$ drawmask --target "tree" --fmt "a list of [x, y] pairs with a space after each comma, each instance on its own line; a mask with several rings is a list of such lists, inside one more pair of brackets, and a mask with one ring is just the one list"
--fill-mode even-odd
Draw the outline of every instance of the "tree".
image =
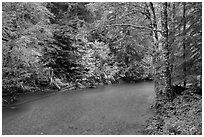
[[[178, 14], [175, 14], [174, 19], [174, 27], [170, 26], [171, 30], [169, 35], [171, 40], [170, 44], [172, 49], [171, 58], [176, 58], [176, 60], [172, 60], [171, 63], [174, 66], [172, 70], [172, 84], [180, 84], [182, 83], [191, 84], [193, 81], [196, 82], [196, 77], [201, 74], [201, 70], [196, 67], [199, 63], [201, 60], [201, 46], [197, 43], [201, 43], [201, 34], [200, 30], [201, 26], [201, 11], [199, 7], [200, 3], [176, 3], [176, 5], [175, 12]], [[184, 10], [184, 4], [185, 6], [185, 11]], [[196, 42], [193, 40], [196, 39]], [[185, 15], [184, 17], [184, 11]]]
[[162, 3], [162, 10], [161, 15], [162, 13], [161, 17], [162, 30], [163, 41], [164, 39], [163, 44], [164, 54], [165, 68], [164, 73], [165, 87], [164, 91], [166, 96], [168, 100], [172, 100], [173, 98], [173, 93], [171, 85], [171, 77], [170, 62], [169, 58], [170, 52], [169, 46], [168, 41], [169, 43], [168, 36], [169, 38], [168, 33], [168, 15], [167, 11], [168, 3], [166, 2], [164, 3]]
[[[151, 29], [145, 19], [143, 15], [143, 10], [140, 5], [141, 3], [94, 3], [89, 5], [93, 10], [91, 10], [101, 15], [100, 20], [95, 20], [95, 28], [93, 28], [94, 32], [90, 37], [94, 36], [96, 40], [101, 40], [106, 43], [108, 43], [112, 54], [115, 56], [117, 62], [120, 69], [121, 76], [128, 77], [133, 80], [140, 79], [150, 74], [144, 74], [149, 62], [146, 60], [151, 60], [150, 52], [147, 50], [152, 48], [149, 46], [151, 42], [149, 34]], [[148, 69], [147, 72], [151, 72]], [[139, 76], [137, 72], [141, 74]], [[94, 39], [91, 40], [94, 41]]]
[[[185, 66], [186, 62], [185, 64], [186, 60], [185, 62], [186, 58], [186, 51], [185, 40], [185, 36], [183, 39], [183, 57], [184, 61], [183, 70], [184, 76], [184, 80], [183, 84], [185, 88], [186, 86], [186, 64]], [[183, 21], [184, 19], [183, 24], [183, 32], [187, 31], [186, 30], [186, 21], [185, 17], [186, 11], [186, 4], [187, 3], [183, 2]]]
[[[36, 81], [42, 81], [36, 83], [49, 83], [49, 79], [60, 79], [61, 82], [76, 83], [85, 82], [81, 79], [87, 80], [87, 83], [98, 83], [110, 83], [108, 75], [115, 79], [123, 78], [129, 81], [134, 81], [154, 75], [154, 81], [156, 96], [158, 100], [164, 95], [168, 100], [173, 100], [172, 86], [184, 83], [184, 86], [194, 82], [194, 78], [200, 77], [201, 73], [202, 33], [201, 29], [202, 25], [201, 10], [202, 12], [202, 4], [193, 2], [185, 3], [155, 3], [151, 2], [139, 3], [133, 3], [129, 2], [121, 3], [89, 3], [85, 2], [81, 3], [74, 2], [68, 3], [48, 2], [50, 3], [3, 3], [2, 15], [3, 17], [2, 23], [3, 57], [3, 85], [13, 85], [11, 84], [5, 84], [14, 80], [14, 85], [21, 85], [25, 86], [25, 83], [30, 80], [30, 84]], [[201, 85], [201, 79], [198, 80], [199, 84], [196, 85]]]
[[51, 38], [52, 36], [50, 28], [48, 27], [49, 21], [48, 17], [53, 15], [45, 8], [44, 3], [15, 3], [9, 2], [2, 4], [2, 17], [3, 15], [2, 29], [3, 43], [2, 47], [3, 53], [3, 67], [2, 65], [3, 71], [3, 93], [7, 94], [11, 94], [15, 93], [22, 92], [23, 89], [27, 89], [27, 86], [35, 86], [35, 79], [34, 75], [39, 73], [39, 69], [43, 69], [43, 65], [40, 59], [42, 52], [43, 46], [47, 44], [46, 40]]

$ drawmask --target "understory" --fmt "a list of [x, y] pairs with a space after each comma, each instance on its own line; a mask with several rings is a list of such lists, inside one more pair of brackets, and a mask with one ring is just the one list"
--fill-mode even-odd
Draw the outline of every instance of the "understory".
[[157, 108], [156, 111], [155, 115], [147, 121], [147, 125], [149, 125], [145, 128], [145, 132], [148, 134], [155, 135], [202, 135], [202, 96], [198, 94], [195, 93], [195, 90], [192, 90], [188, 89], [190, 90], [185, 90], [182, 94], [177, 96], [172, 102], [168, 102], [164, 103], [161, 107]]

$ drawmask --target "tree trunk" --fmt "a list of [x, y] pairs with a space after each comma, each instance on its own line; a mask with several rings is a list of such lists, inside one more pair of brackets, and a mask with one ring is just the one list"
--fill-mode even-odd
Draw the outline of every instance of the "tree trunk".
[[[173, 85], [173, 79], [172, 81], [173, 78], [174, 64], [175, 58], [172, 48], [173, 50], [173, 45], [174, 47], [173, 42], [175, 41], [175, 37], [172, 38], [171, 36], [171, 43], [170, 41], [171, 47], [171, 54], [170, 52], [171, 56], [170, 57], [172, 61], [170, 70], [171, 72], [171, 82], [172, 82], [171, 85]], [[171, 27], [171, 31], [174, 31], [175, 33], [176, 28], [175, 30], [176, 24], [175, 24], [176, 10], [176, 4], [177, 3], [173, 2], [172, 9], [172, 20], [171, 21], [173, 22], [171, 26], [169, 27]], [[173, 34], [176, 35], [176, 33]]]
[[[183, 86], [186, 87], [186, 64], [185, 62], [186, 58], [185, 60], [186, 56], [186, 48], [185, 41], [185, 37], [183, 39], [183, 61], [184, 59], [183, 71], [184, 77]], [[183, 32], [187, 31], [186, 30], [186, 23], [185, 18], [186, 10], [185, 6], [186, 8], [186, 4], [187, 3], [183, 2]], [[183, 35], [185, 36], [185, 34]]]
[[[149, 12], [148, 10], [148, 12], [150, 17], [150, 22], [152, 26], [153, 30], [152, 35], [152, 37], [154, 41], [154, 48], [152, 56], [153, 60], [152, 58], [152, 62], [154, 77], [154, 89], [156, 94], [156, 98], [158, 101], [161, 95], [161, 91], [160, 93], [161, 90], [158, 88], [160, 83], [159, 84], [158, 76], [157, 67], [155, 67], [157, 63], [158, 60], [157, 59], [158, 42], [158, 32], [156, 31], [158, 27], [157, 24], [157, 17], [155, 11], [154, 5], [151, 1], [148, 6], [149, 6], [150, 10]], [[151, 11], [151, 15], [150, 12]]]
[[158, 35], [157, 31], [156, 31], [158, 27], [157, 26], [156, 14], [155, 11], [154, 6], [152, 2], [150, 2], [150, 7], [152, 11], [153, 15], [153, 23], [154, 33], [156, 41], [158, 41]]
[[168, 41], [168, 19], [167, 6], [168, 8], [167, 4], [169, 3], [166, 2], [164, 3], [162, 3], [161, 19], [162, 29], [163, 42], [164, 56], [165, 65], [164, 78], [165, 87], [164, 90], [165, 96], [168, 101], [171, 101], [173, 98], [173, 93], [171, 85], [171, 78], [170, 63], [169, 59], [170, 53]]

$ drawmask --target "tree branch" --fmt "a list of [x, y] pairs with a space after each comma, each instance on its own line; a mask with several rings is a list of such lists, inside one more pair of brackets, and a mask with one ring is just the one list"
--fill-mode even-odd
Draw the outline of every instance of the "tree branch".
[[146, 18], [150, 19], [150, 16], [146, 13], [140, 10], [135, 9], [131, 11], [125, 16], [128, 16], [132, 14], [139, 13], [145, 16], [146, 16]]
[[144, 26], [139, 26], [132, 24], [113, 24], [111, 25], [107, 25], [108, 27], [121, 26], [127, 26], [139, 29], [144, 29], [152, 31], [163, 32], [160, 30], [154, 30], [153, 28]]
[[144, 26], [137, 26], [133, 24], [113, 24], [111, 25], [107, 25], [108, 27], [121, 26], [127, 26], [136, 28], [141, 29], [145, 29], [152, 30], [152, 28]]

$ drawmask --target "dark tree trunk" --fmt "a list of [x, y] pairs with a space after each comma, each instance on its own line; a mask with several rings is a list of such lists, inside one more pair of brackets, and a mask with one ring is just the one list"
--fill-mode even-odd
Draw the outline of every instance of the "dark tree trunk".
[[[172, 48], [173, 50], [173, 42], [175, 41], [175, 37], [173, 38], [171, 38], [171, 43], [170, 41], [171, 47], [171, 54], [170, 52], [171, 56], [170, 56], [172, 61], [170, 70], [171, 72], [171, 79], [173, 79], [173, 75], [172, 74], [174, 70], [174, 64], [175, 58]], [[172, 28], [171, 31], [175, 31], [176, 24], [175, 24], [176, 10], [176, 4], [174, 1], [172, 7], [172, 13], [173, 11], [172, 16], [172, 22], [173, 22], [171, 26], [170, 27]], [[171, 84], [173, 85], [173, 80], [171, 81], [172, 83]], [[173, 34], [176, 35], [176, 33]]]
[[[185, 64], [186, 56], [186, 48], [185, 41], [185, 37], [183, 39], [183, 58], [184, 62], [183, 69], [184, 79], [183, 83], [184, 85], [182, 86], [186, 87], [186, 62]], [[186, 8], [186, 4], [187, 3], [183, 2], [183, 32], [187, 31], [186, 30], [186, 23], [185, 18], [186, 10], [185, 6]], [[183, 35], [185, 36], [185, 34]]]
[[168, 3], [166, 2], [164, 3], [162, 3], [162, 9], [161, 14], [162, 20], [161, 18], [162, 30], [163, 41], [164, 57], [165, 65], [164, 78], [165, 86], [164, 90], [165, 96], [168, 101], [171, 101], [173, 98], [173, 93], [171, 83], [171, 70], [169, 58], [171, 57], [169, 57], [170, 55], [170, 51], [168, 41], [168, 15], [167, 11]]

